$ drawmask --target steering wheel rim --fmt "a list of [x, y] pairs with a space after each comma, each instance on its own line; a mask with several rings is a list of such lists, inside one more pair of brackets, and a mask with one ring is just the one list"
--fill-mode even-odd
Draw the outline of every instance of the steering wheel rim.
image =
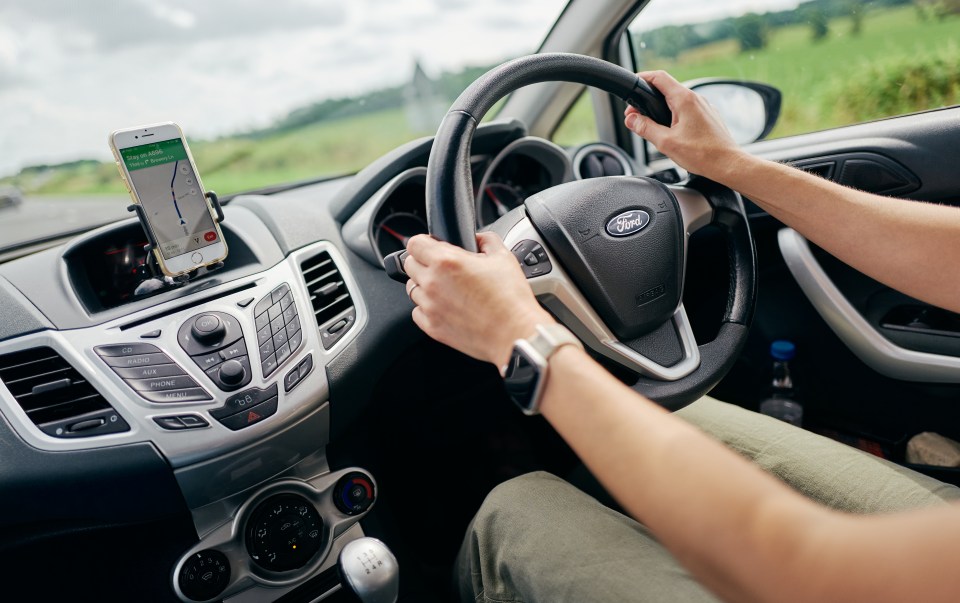
[[[506, 63], [481, 76], [459, 96], [443, 120], [434, 141], [427, 168], [426, 206], [429, 231], [435, 237], [476, 253], [476, 218], [470, 161], [473, 134], [484, 116], [500, 98], [523, 86], [546, 81], [565, 81], [592, 86], [614, 94], [661, 124], [669, 125], [673, 117], [662, 95], [635, 74], [611, 63], [580, 55], [557, 53], [526, 56]], [[686, 353], [684, 371], [645, 370], [645, 363], [620, 363], [641, 374], [633, 388], [673, 411], [703, 396], [729, 371], [746, 341], [756, 296], [756, 253], [741, 199], [737, 192], [694, 175], [678, 195], [698, 195], [710, 205], [710, 223], [718, 228], [726, 239], [730, 268], [730, 283], [726, 311], [715, 340], [697, 346], [687, 320], [681, 299], [686, 263], [686, 242], [695, 221], [697, 228], [704, 226], [702, 216], [689, 219], [673, 191], [649, 179], [599, 179], [568, 184], [570, 193], [583, 192], [584, 182], [612, 188], [617, 197], [643, 189], [676, 205], [675, 219], [682, 223], [683, 251], [671, 257], [680, 262], [680, 290], [674, 292], [678, 305], [671, 315]], [[551, 218], [539, 194], [497, 222], [492, 228], [506, 238], [525, 220], [529, 228], [533, 214], [536, 228], [525, 229], [529, 237], [546, 249], [543, 255], [557, 264], [556, 249], [551, 249], [544, 232]], [[558, 317], [588, 343], [590, 333], [582, 323], [573, 324]], [[666, 210], [650, 218], [664, 229], [672, 229]], [[618, 346], [598, 346], [595, 341], [591, 348], [617, 360], [609, 351]], [[565, 276], [561, 261], [555, 273]], [[639, 189], [638, 180], [652, 183]], [[690, 352], [687, 340], [694, 341], [694, 350]], [[547, 190], [554, 191], [568, 185], [561, 185]], [[618, 333], [637, 334], [629, 329]], [[635, 191], [625, 191], [628, 183]], [[554, 232], [551, 241], [558, 241]]]

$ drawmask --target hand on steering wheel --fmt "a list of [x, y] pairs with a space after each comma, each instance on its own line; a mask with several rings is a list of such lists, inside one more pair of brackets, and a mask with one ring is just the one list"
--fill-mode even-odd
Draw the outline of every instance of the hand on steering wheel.
[[509, 359], [515, 340], [532, 335], [537, 325], [556, 322], [540, 307], [517, 261], [496, 234], [488, 232], [477, 234], [478, 253], [473, 253], [425, 235], [414, 236], [408, 243], [408, 256], [403, 266], [410, 279], [405, 287], [416, 307], [413, 312], [414, 322], [429, 336], [477, 359], [490, 362], [499, 367], [504, 366]]
[[678, 165], [688, 171], [723, 183], [726, 175], [742, 153], [715, 109], [705, 98], [682, 85], [665, 71], [650, 71], [637, 74], [662, 93], [672, 113], [672, 122], [669, 127], [662, 125], [630, 106], [624, 112], [626, 126], [634, 132], [649, 141]]

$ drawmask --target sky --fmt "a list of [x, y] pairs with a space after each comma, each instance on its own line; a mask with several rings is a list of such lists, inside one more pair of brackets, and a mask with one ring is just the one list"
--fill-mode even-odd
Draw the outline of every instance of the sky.
[[[4, 0], [0, 5], [0, 177], [26, 166], [84, 158], [109, 159], [107, 137], [111, 130], [162, 121], [177, 121], [191, 138], [209, 138], [268, 125], [292, 109], [326, 98], [348, 95], [408, 81], [417, 59], [431, 75], [469, 65], [484, 65], [536, 50], [567, 0]], [[730, 14], [795, 5], [795, 0], [653, 0], [650, 23], [705, 20]]]

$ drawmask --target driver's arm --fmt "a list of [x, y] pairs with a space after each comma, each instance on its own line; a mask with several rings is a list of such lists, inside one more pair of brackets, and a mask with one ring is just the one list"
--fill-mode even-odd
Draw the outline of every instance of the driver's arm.
[[683, 168], [721, 183], [743, 194], [774, 216], [847, 264], [892, 288], [940, 307], [960, 312], [960, 209], [921, 202], [908, 202], [851, 189], [787, 166], [755, 157], [739, 149], [730, 137], [716, 113], [703, 98], [681, 85], [667, 73], [659, 71], [639, 74], [663, 93], [673, 112], [674, 120], [671, 128], [661, 126], [629, 107], [625, 115], [627, 127], [651, 142]]
[[[960, 588], [960, 548], [960, 511], [952, 507], [886, 516], [852, 516], [834, 512], [809, 501], [727, 448], [620, 383], [581, 350], [566, 346], [551, 357], [541, 412], [625, 509], [649, 527], [660, 540], [706, 586], [728, 600], [741, 601], [955, 601]], [[429, 335], [479, 359], [502, 366], [509, 358], [514, 340], [531, 336], [537, 324], [553, 322], [535, 300], [514, 257], [493, 233], [478, 234], [479, 255], [421, 235], [410, 239], [405, 267], [411, 278], [406, 287], [416, 305], [412, 318]]]

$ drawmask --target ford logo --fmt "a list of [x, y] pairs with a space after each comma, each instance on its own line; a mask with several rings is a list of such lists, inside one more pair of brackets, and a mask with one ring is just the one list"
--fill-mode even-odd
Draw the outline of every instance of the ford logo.
[[650, 221], [650, 216], [646, 211], [640, 210], [630, 210], [614, 217], [606, 224], [606, 229], [609, 234], [616, 237], [624, 237], [632, 235], [640, 231], [648, 225]]

